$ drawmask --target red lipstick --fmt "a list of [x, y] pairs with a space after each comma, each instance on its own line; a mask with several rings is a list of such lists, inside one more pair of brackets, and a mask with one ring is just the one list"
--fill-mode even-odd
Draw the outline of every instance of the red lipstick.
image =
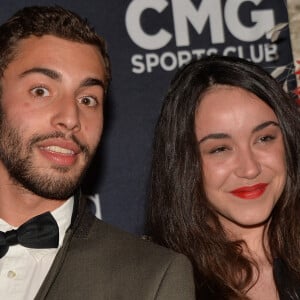
[[249, 200], [257, 198], [262, 195], [265, 191], [265, 190], [268, 185], [267, 183], [261, 183], [251, 186], [249, 186], [241, 187], [237, 189], [231, 191], [230, 193], [237, 197]]

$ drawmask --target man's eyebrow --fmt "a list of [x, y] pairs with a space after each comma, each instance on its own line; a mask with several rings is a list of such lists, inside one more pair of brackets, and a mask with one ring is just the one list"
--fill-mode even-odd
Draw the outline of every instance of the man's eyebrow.
[[103, 88], [105, 91], [105, 86], [104, 82], [100, 79], [96, 78], [88, 78], [84, 79], [80, 84], [80, 87], [86, 87], [95, 86], [99, 86]]
[[[230, 138], [230, 135], [225, 133], [213, 133], [205, 136], [197, 142], [199, 143], [199, 144], [209, 139], [219, 139]], [[253, 133], [257, 132], [269, 126], [275, 126], [279, 127], [279, 125], [277, 122], [273, 121], [267, 121], [260, 124], [253, 129], [252, 132]]]
[[[49, 77], [50, 78], [56, 80], [61, 81], [62, 77], [62, 75], [58, 72], [54, 70], [47, 68], [39, 67], [35, 67], [22, 72], [19, 76], [20, 78], [24, 77], [29, 74], [38, 73], [42, 74]], [[100, 79], [96, 78], [86, 78], [80, 83], [80, 87], [99, 86], [103, 88], [105, 91], [105, 86], [104, 82]]]
[[61, 79], [61, 74], [56, 71], [55, 71], [51, 69], [39, 67], [36, 67], [29, 69], [23, 72], [19, 75], [21, 78], [24, 77], [29, 74], [38, 73], [45, 75], [51, 78], [52, 79], [60, 81]]

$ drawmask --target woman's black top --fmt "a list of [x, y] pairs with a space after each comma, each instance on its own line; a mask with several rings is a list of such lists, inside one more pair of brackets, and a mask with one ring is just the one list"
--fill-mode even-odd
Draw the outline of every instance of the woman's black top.
[[[273, 266], [273, 272], [276, 286], [280, 296], [280, 300], [300, 300], [300, 281], [296, 280], [292, 273], [284, 264], [280, 259], [275, 259]], [[197, 300], [226, 300], [226, 292], [223, 287], [221, 287], [206, 280], [203, 280], [197, 290]]]

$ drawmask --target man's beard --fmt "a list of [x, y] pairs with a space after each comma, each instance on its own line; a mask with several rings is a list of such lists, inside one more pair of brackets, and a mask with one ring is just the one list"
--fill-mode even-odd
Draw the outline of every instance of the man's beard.
[[[45, 170], [41, 167], [33, 164], [33, 146], [38, 142], [52, 138], [63, 138], [64, 134], [60, 132], [55, 132], [48, 135], [35, 135], [25, 144], [22, 139], [22, 135], [17, 129], [10, 126], [3, 111], [0, 102], [0, 159], [3, 165], [5, 166], [10, 177], [14, 183], [39, 196], [49, 199], [63, 200], [68, 199], [79, 185], [86, 172], [92, 156], [87, 146], [81, 145], [77, 139], [73, 136], [72, 139], [80, 148], [84, 155], [86, 164], [79, 170], [75, 173], [71, 171], [69, 176], [67, 173], [72, 167], [57, 166], [55, 167], [49, 167]], [[66, 174], [66, 176], [61, 175]]]

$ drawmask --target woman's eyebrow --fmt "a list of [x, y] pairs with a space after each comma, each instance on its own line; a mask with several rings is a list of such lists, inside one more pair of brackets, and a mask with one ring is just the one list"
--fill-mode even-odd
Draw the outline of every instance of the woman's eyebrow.
[[255, 127], [252, 131], [252, 133], [259, 131], [269, 126], [275, 126], [279, 127], [279, 124], [277, 122], [273, 121], [268, 121], [264, 122]]
[[229, 134], [221, 133], [211, 133], [213, 134], [209, 134], [205, 136], [198, 141], [199, 144], [209, 139], [219, 139], [230, 138], [230, 135]]
[[[205, 136], [198, 141], [199, 144], [209, 139], [223, 139], [232, 137], [228, 134], [224, 133], [213, 133]], [[273, 121], [266, 121], [256, 126], [252, 131], [252, 133], [258, 132], [259, 131], [269, 126], [275, 126], [279, 127], [279, 125], [277, 122]]]

